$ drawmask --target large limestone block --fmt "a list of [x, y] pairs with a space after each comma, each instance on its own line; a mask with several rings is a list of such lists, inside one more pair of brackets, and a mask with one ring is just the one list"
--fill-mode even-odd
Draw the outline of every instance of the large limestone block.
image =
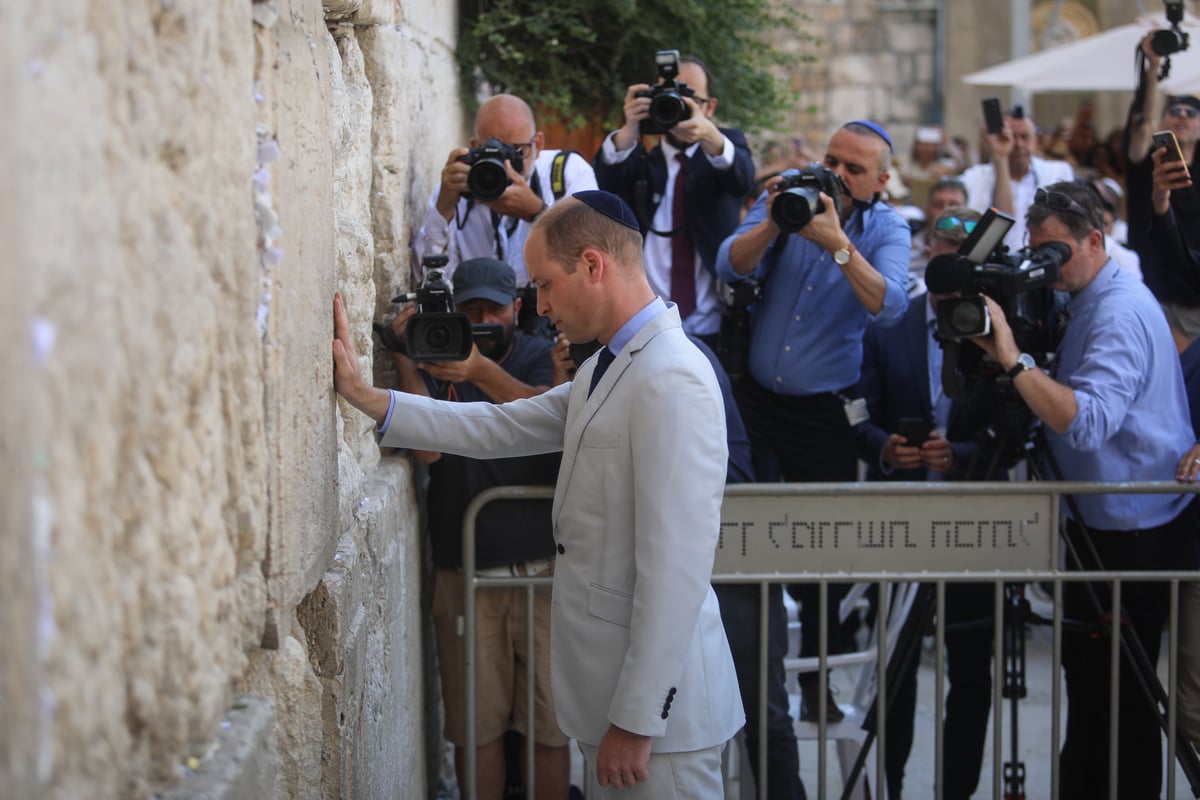
[[[333, 554], [338, 508], [338, 476], [331, 465], [340, 460], [331, 353], [331, 301], [336, 285], [333, 266], [340, 256], [337, 227], [341, 223], [335, 206], [334, 111], [339, 55], [325, 24], [321, 3], [310, 0], [280, 0], [278, 18], [271, 27], [257, 27], [255, 79], [258, 94], [259, 168], [269, 179], [270, 211], [276, 218], [273, 256], [258, 259], [264, 297], [260, 308], [265, 378], [266, 434], [269, 450], [270, 541], [267, 573], [271, 605], [285, 615], [316, 583]], [[280, 635], [272, 630], [267, 637], [276, 641]]]

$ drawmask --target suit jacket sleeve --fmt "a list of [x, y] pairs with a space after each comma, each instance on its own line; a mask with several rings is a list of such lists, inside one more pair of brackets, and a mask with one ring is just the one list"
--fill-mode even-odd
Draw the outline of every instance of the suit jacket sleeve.
[[395, 404], [390, 424], [380, 441], [382, 446], [436, 451], [475, 458], [515, 457], [562, 451], [567, 405], [572, 383], [565, 383], [540, 395], [503, 404], [484, 402], [465, 403], [436, 400], [427, 397], [392, 391]]
[[623, 160], [612, 164], [604, 160], [602, 145], [593, 159], [593, 167], [598, 188], [618, 195], [627, 199], [632, 197], [639, 164], [645, 153], [643, 146], [639, 141]]
[[695, 363], [666, 370], [640, 392], [630, 413], [634, 476], [634, 553], [635, 581], [629, 643], [609, 711], [609, 720], [617, 726], [643, 735], [662, 736], [668, 723], [662, 716], [663, 699], [669, 689], [678, 685], [694, 637], [701, 607], [711, 591], [710, 580], [718, 536], [726, 470], [727, 450], [722, 400], [713, 375], [697, 371]]

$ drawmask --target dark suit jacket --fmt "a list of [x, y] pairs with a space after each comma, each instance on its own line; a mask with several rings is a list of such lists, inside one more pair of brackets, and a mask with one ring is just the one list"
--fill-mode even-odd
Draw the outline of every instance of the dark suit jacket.
[[[858, 392], [867, 402], [870, 418], [856, 426], [856, 441], [859, 457], [868, 464], [868, 480], [924, 481], [927, 471], [924, 467], [894, 471], [885, 475], [880, 468], [880, 454], [889, 434], [898, 431], [901, 418], [916, 417], [931, 423], [933, 418], [929, 382], [926, 316], [927, 295], [923, 294], [911, 300], [901, 324], [890, 328], [869, 324], [864, 335], [864, 356]], [[989, 387], [981, 384], [965, 398], [952, 401], [947, 430], [954, 457], [955, 467], [946, 477], [952, 480], [968, 480], [966, 472], [978, 448], [974, 434], [988, 422]], [[985, 477], [991, 453], [983, 452], [970, 479], [980, 480]], [[1004, 480], [1004, 474], [997, 474], [993, 479]]]
[[[725, 238], [733, 233], [740, 221], [740, 213], [743, 199], [753, 186], [755, 166], [744, 135], [739, 129], [719, 128], [734, 146], [734, 162], [728, 170], [717, 170], [712, 166], [702, 148], [697, 148], [687, 162], [688, 180], [685, 207], [694, 245], [703, 266], [715, 278], [715, 262], [718, 249]], [[666, 189], [667, 166], [661, 145], [657, 145], [647, 153], [639, 141], [632, 153], [619, 164], [605, 164], [599, 151], [592, 162], [599, 188], [619, 195], [639, 215], [635, 197], [635, 187], [638, 176], [648, 170], [650, 193], [645, 224], [649, 224]]]

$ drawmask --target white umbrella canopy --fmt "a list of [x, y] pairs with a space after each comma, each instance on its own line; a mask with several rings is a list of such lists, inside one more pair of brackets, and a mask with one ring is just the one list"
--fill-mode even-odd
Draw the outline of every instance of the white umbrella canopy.
[[[1117, 90], [1133, 91], [1136, 87], [1134, 54], [1138, 43], [1149, 31], [1167, 26], [1162, 16], [1154, 16], [1108, 30], [1095, 35], [968, 74], [962, 78], [964, 83], [975, 85], [1012, 86], [1034, 92], [1067, 92]], [[1162, 84], [1163, 91], [1177, 93], [1200, 93], [1200, 25], [1195, 18], [1187, 14], [1180, 26], [1192, 38], [1189, 50], [1172, 55], [1170, 76]]]

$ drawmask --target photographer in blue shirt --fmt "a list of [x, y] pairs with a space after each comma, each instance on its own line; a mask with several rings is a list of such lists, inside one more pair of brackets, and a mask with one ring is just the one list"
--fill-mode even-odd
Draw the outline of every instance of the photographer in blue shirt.
[[[1068, 323], [1050, 375], [1035, 366], [1032, 358], [1020, 352], [1000, 305], [988, 298], [993, 335], [974, 339], [1006, 372], [1025, 403], [1044, 424], [1047, 448], [1064, 480], [1110, 482], [1163, 480], [1174, 474], [1182, 443], [1194, 440], [1180, 364], [1165, 316], [1148, 289], [1106, 255], [1099, 197], [1086, 186], [1065, 181], [1039, 190], [1027, 215], [1030, 247], [1061, 241], [1072, 251], [1053, 288], [1069, 293]], [[1065, 617], [1096, 627], [1063, 631], [1062, 660], [1068, 698], [1068, 716], [1062, 751], [1059, 793], [1064, 797], [1108, 797], [1108, 769], [1098, 768], [1108, 751], [1110, 711], [1109, 626], [1111, 600], [1108, 584], [1070, 582], [1063, 588]], [[1185, 570], [1194, 567], [1193, 539], [1197, 522], [1191, 495], [1153, 494], [1106, 494], [1075, 497], [1078, 512], [1064, 507], [1065, 537], [1082, 563], [1068, 563], [1072, 570]], [[1162, 789], [1162, 738], [1158, 711], [1147, 701], [1124, 657], [1120, 672], [1117, 797], [1158, 798]], [[1122, 609], [1152, 664], [1157, 663], [1162, 630], [1169, 611], [1168, 585], [1125, 582], [1122, 589]]]
[[[869, 320], [885, 325], [898, 323], [906, 310], [911, 237], [909, 225], [879, 197], [889, 177], [893, 143], [885, 129], [872, 121], [848, 122], [831, 137], [822, 163], [802, 171], [824, 183], [807, 222], [797, 227], [779, 224], [800, 201], [793, 171], [773, 178], [735, 233], [721, 245], [717, 260], [717, 276], [729, 282], [751, 277], [760, 283], [763, 298], [750, 308], [749, 376], [735, 384], [735, 393], [750, 436], [755, 468], [760, 481], [854, 481], [858, 475], [853, 424], [865, 416], [865, 406], [848, 398], [860, 375], [863, 334]], [[817, 655], [816, 584], [793, 590], [801, 604], [802, 655]], [[831, 586], [828, 607], [830, 653], [845, 650], [836, 616], [842, 588]], [[816, 719], [818, 678], [814, 672], [801, 674], [804, 719]], [[826, 718], [836, 721], [842, 714], [829, 696]]]

